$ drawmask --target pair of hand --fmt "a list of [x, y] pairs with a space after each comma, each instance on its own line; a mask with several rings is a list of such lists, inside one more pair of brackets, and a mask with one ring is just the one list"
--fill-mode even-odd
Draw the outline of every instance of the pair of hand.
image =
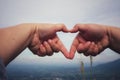
[[[33, 38], [32, 38], [30, 43], [29, 46], [28, 46], [31, 51], [35, 54], [36, 54], [40, 56], [44, 56], [48, 55], [49, 56], [53, 55], [53, 52], [57, 52], [61, 51], [65, 57], [69, 59], [73, 59], [74, 56], [76, 51], [80, 53], [82, 53], [86, 56], [93, 55], [91, 56], [96, 56], [98, 54], [106, 48], [108, 47], [109, 43], [109, 39], [107, 31], [107, 29], [106, 27], [102, 25], [92, 24], [77, 24], [72, 28], [74, 29], [68, 30], [64, 24], [35, 24], [35, 30], [34, 28]], [[69, 32], [74, 33], [79, 32], [73, 41], [72, 45], [71, 46], [70, 52], [67, 51], [67, 50], [57, 35], [56, 32], [60, 32], [58, 31], [62, 31], [66, 33]]]

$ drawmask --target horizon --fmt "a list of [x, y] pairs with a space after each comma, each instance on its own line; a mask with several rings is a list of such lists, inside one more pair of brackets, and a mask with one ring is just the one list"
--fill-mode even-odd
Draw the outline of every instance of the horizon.
[[[0, 3], [0, 12], [1, 10], [0, 19], [0, 28], [4, 28], [5, 27], [22, 23], [64, 23], [67, 27], [68, 29], [72, 29], [75, 24], [80, 23], [92, 23], [108, 25], [120, 27], [120, 0], [11, 0], [5, 1], [7, 0], [1, 0]], [[89, 64], [89, 57], [86, 57], [81, 54], [78, 54], [76, 51], [76, 54], [73, 60], [69, 60], [64, 57], [62, 53], [54, 53], [54, 55], [49, 57], [48, 56], [44, 57], [39, 57], [34, 55], [27, 49], [25, 49], [20, 55], [11, 62], [12, 65], [12, 63], [27, 64], [25, 63], [39, 64], [36, 62], [39, 62], [41, 64], [49, 64], [53, 63], [57, 65], [62, 64], [68, 64], [70, 65], [79, 64], [79, 61], [84, 61], [85, 64]], [[99, 64], [108, 62], [113, 61], [117, 59], [120, 59], [120, 55], [113, 51], [109, 49], [106, 49], [105, 51], [93, 58], [93, 64]], [[67, 33], [69, 34], [63, 34], [65, 33], [59, 32], [57, 33], [61, 40], [68, 50], [69, 50], [72, 42], [77, 33], [73, 34]]]

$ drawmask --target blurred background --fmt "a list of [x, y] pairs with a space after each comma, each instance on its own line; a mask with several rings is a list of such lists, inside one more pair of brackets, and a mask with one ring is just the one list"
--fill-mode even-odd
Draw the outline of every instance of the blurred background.
[[[108, 25], [119, 27], [120, 27], [120, 0], [0, 0], [0, 28], [7, 27], [23, 23], [63, 23], [68, 27], [66, 28], [71, 29], [73, 28], [75, 24], [79, 23], [83, 24], [84, 23], [92, 23]], [[30, 68], [29, 72], [31, 69], [33, 73], [35, 70], [32, 68], [38, 69], [45, 68], [45, 70], [48, 69], [47, 66], [48, 66], [53, 67], [51, 68], [59, 67], [60, 70], [65, 70], [61, 68], [69, 69], [70, 68], [71, 69], [67, 71], [74, 70], [70, 67], [76, 66], [77, 71], [79, 72], [80, 62], [81, 61], [83, 61], [85, 66], [88, 67], [89, 67], [90, 63], [90, 61], [89, 57], [85, 57], [84, 55], [76, 53], [76, 54], [73, 60], [69, 60], [64, 57], [62, 53], [54, 53], [54, 55], [50, 57], [46, 56], [47, 57], [39, 57], [35, 55], [34, 55], [27, 49], [26, 49], [14, 60], [7, 66], [8, 78], [14, 80], [16, 80], [15, 77], [15, 72], [17, 77], [17, 80], [20, 78], [20, 74], [18, 76], [17, 73], [20, 73], [23, 74], [28, 71], [27, 70], [26, 69]], [[116, 61], [117, 59], [119, 63], [120, 61], [120, 55], [114, 52], [109, 49], [107, 49], [99, 55], [93, 58], [93, 66], [95, 67], [99, 65], [110, 63]], [[72, 42], [77, 33], [71, 34], [70, 33], [66, 34], [65, 34], [61, 32], [57, 32], [58, 35], [68, 50], [69, 50]], [[32, 80], [35, 75], [34, 76], [31, 72], [32, 75], [23, 75], [23, 77], [31, 77]], [[53, 76], [55, 80], [62, 80], [64, 79], [57, 77]], [[24, 80], [27, 80], [27, 78], [24, 78]], [[42, 72], [40, 71], [38, 74], [39, 74]], [[38, 80], [43, 80], [39, 78]], [[14, 73], [14, 75], [10, 74], [13, 73]], [[114, 66], [115, 67], [116, 66], [112, 65], [110, 66]], [[44, 66], [46, 66], [46, 67], [47, 68], [43, 67]], [[24, 68], [25, 70], [23, 71], [22, 71]], [[76, 78], [75, 76], [75, 80], [77, 80]], [[53, 72], [53, 70], [50, 71]]]

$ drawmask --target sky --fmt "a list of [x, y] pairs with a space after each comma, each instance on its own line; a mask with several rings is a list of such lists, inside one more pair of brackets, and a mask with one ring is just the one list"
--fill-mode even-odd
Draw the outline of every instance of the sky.
[[[0, 0], [0, 28], [7, 27], [18, 24], [25, 23], [64, 23], [67, 27], [68, 29], [72, 29], [76, 23], [92, 23], [108, 25], [119, 27], [120, 27], [120, 0]], [[86, 57], [81, 54], [76, 53], [75, 57], [73, 60], [69, 60], [65, 58], [62, 54], [63, 53], [54, 53], [54, 55], [50, 57], [46, 56], [47, 57], [39, 57], [35, 55], [34, 55], [27, 49], [21, 53], [12, 63], [27, 64], [64, 64], [68, 65], [79, 64], [79, 61], [82, 61], [86, 63], [89, 63], [89, 57]], [[107, 49], [99, 55], [93, 58], [94, 63], [98, 64], [107, 62], [115, 60], [120, 58], [120, 55], [109, 49]], [[71, 34], [70, 33], [66, 34], [60, 32], [58, 33], [57, 33], [59, 37], [62, 41], [68, 50], [69, 50], [72, 42], [77, 33]]]

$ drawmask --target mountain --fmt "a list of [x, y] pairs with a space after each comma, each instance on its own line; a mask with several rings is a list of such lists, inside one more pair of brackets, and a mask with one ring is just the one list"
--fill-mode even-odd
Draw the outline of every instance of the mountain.
[[120, 73], [120, 59], [107, 63], [95, 66], [94, 68], [96, 69], [94, 70], [101, 71], [103, 74], [104, 72], [109, 73]]
[[107, 63], [95, 66], [95, 68], [94, 66], [92, 72], [93, 70], [92, 74], [92, 77], [97, 80], [120, 80], [120, 68], [119, 70], [120, 66], [120, 59]]
[[92, 72], [90, 72], [91, 68], [89, 67], [85, 67], [85, 71], [83, 75], [80, 71], [80, 66], [68, 66], [60, 65], [62, 66], [48, 65], [29, 65], [23, 64], [25, 65], [15, 64], [11, 64], [11, 65], [7, 67], [8, 80], [120, 80], [120, 59], [107, 63], [98, 65], [92, 68]]

